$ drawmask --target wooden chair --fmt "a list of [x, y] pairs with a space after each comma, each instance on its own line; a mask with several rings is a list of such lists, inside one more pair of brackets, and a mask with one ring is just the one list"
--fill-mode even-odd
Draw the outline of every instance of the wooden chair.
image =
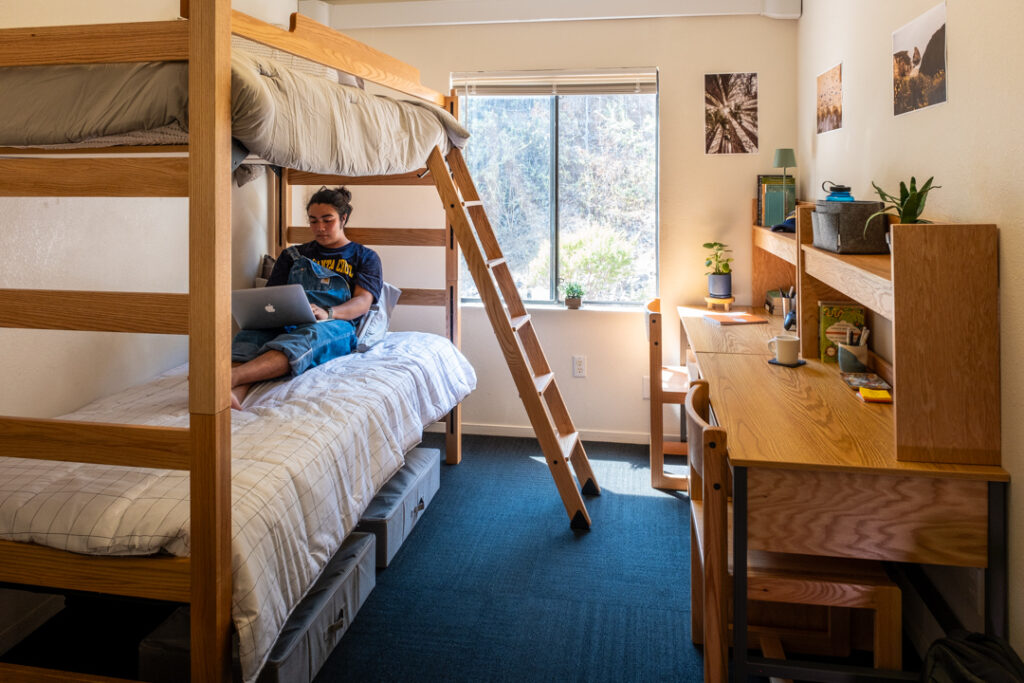
[[[732, 586], [730, 472], [727, 457], [727, 434], [723, 429], [709, 424], [709, 394], [707, 381], [699, 380], [691, 383], [685, 402], [689, 449], [688, 461], [691, 507], [691, 626], [694, 643], [703, 643], [705, 680], [717, 683], [728, 678], [729, 623]], [[747, 599], [765, 602], [826, 606], [830, 608], [866, 608], [874, 611], [874, 664], [876, 668], [901, 669], [901, 597], [899, 587], [889, 579], [881, 564], [873, 561], [748, 551]], [[781, 641], [770, 632], [764, 632], [754, 643], [759, 643], [766, 657], [785, 658]]]
[[650, 459], [652, 487], [665, 489], [687, 491], [688, 484], [686, 475], [670, 474], [665, 472], [665, 454], [688, 455], [686, 441], [666, 441], [664, 437], [664, 405], [683, 405], [691, 378], [686, 367], [663, 365], [662, 333], [662, 316], [660, 310], [660, 299], [653, 299], [645, 307], [646, 328], [649, 347], [650, 411]]

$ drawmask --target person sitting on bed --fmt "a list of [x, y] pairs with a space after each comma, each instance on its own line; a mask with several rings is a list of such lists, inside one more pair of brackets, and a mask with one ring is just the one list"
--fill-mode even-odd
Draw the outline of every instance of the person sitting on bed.
[[300, 283], [306, 292], [312, 311], [318, 322], [269, 330], [241, 330], [232, 341], [232, 408], [239, 409], [251, 385], [256, 382], [289, 375], [296, 376], [310, 368], [354, 351], [357, 343], [356, 330], [360, 319], [380, 295], [383, 281], [380, 257], [372, 250], [346, 238], [344, 228], [351, 213], [351, 192], [342, 187], [336, 189], [320, 188], [307, 203], [308, 220], [314, 236], [313, 241], [286, 249], [276, 262], [266, 286]]

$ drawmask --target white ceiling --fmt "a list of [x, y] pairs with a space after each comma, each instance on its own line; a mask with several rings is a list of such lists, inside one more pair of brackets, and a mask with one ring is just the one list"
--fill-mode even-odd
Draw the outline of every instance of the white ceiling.
[[799, 19], [801, 12], [801, 0], [633, 0], [626, 2], [619, 0], [324, 0], [330, 6], [331, 26], [342, 26], [347, 29], [427, 25], [604, 19], [755, 14], [780, 19]]

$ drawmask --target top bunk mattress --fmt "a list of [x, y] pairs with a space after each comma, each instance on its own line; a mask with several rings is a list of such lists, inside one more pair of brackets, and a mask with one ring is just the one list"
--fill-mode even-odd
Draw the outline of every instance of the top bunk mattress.
[[[399, 174], [421, 169], [435, 145], [447, 154], [452, 145], [462, 148], [470, 135], [449, 112], [429, 103], [374, 95], [309, 71], [292, 68], [273, 56], [233, 48], [231, 61], [232, 137], [269, 164], [310, 172], [354, 176]], [[143, 63], [0, 67], [0, 146], [18, 147], [59, 146], [106, 146], [120, 144], [181, 144], [187, 140], [188, 70], [186, 62], [151, 62]]]

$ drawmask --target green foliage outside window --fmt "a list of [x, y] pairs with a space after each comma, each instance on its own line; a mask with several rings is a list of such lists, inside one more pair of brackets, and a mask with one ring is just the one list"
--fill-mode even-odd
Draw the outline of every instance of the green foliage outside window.
[[[556, 301], [558, 280], [581, 282], [590, 301], [641, 303], [656, 294], [657, 262], [657, 122], [655, 94], [521, 97], [470, 96], [460, 106], [472, 136], [466, 151], [467, 161], [522, 298], [543, 301]], [[463, 293], [470, 298], [478, 295], [464, 268]]]

